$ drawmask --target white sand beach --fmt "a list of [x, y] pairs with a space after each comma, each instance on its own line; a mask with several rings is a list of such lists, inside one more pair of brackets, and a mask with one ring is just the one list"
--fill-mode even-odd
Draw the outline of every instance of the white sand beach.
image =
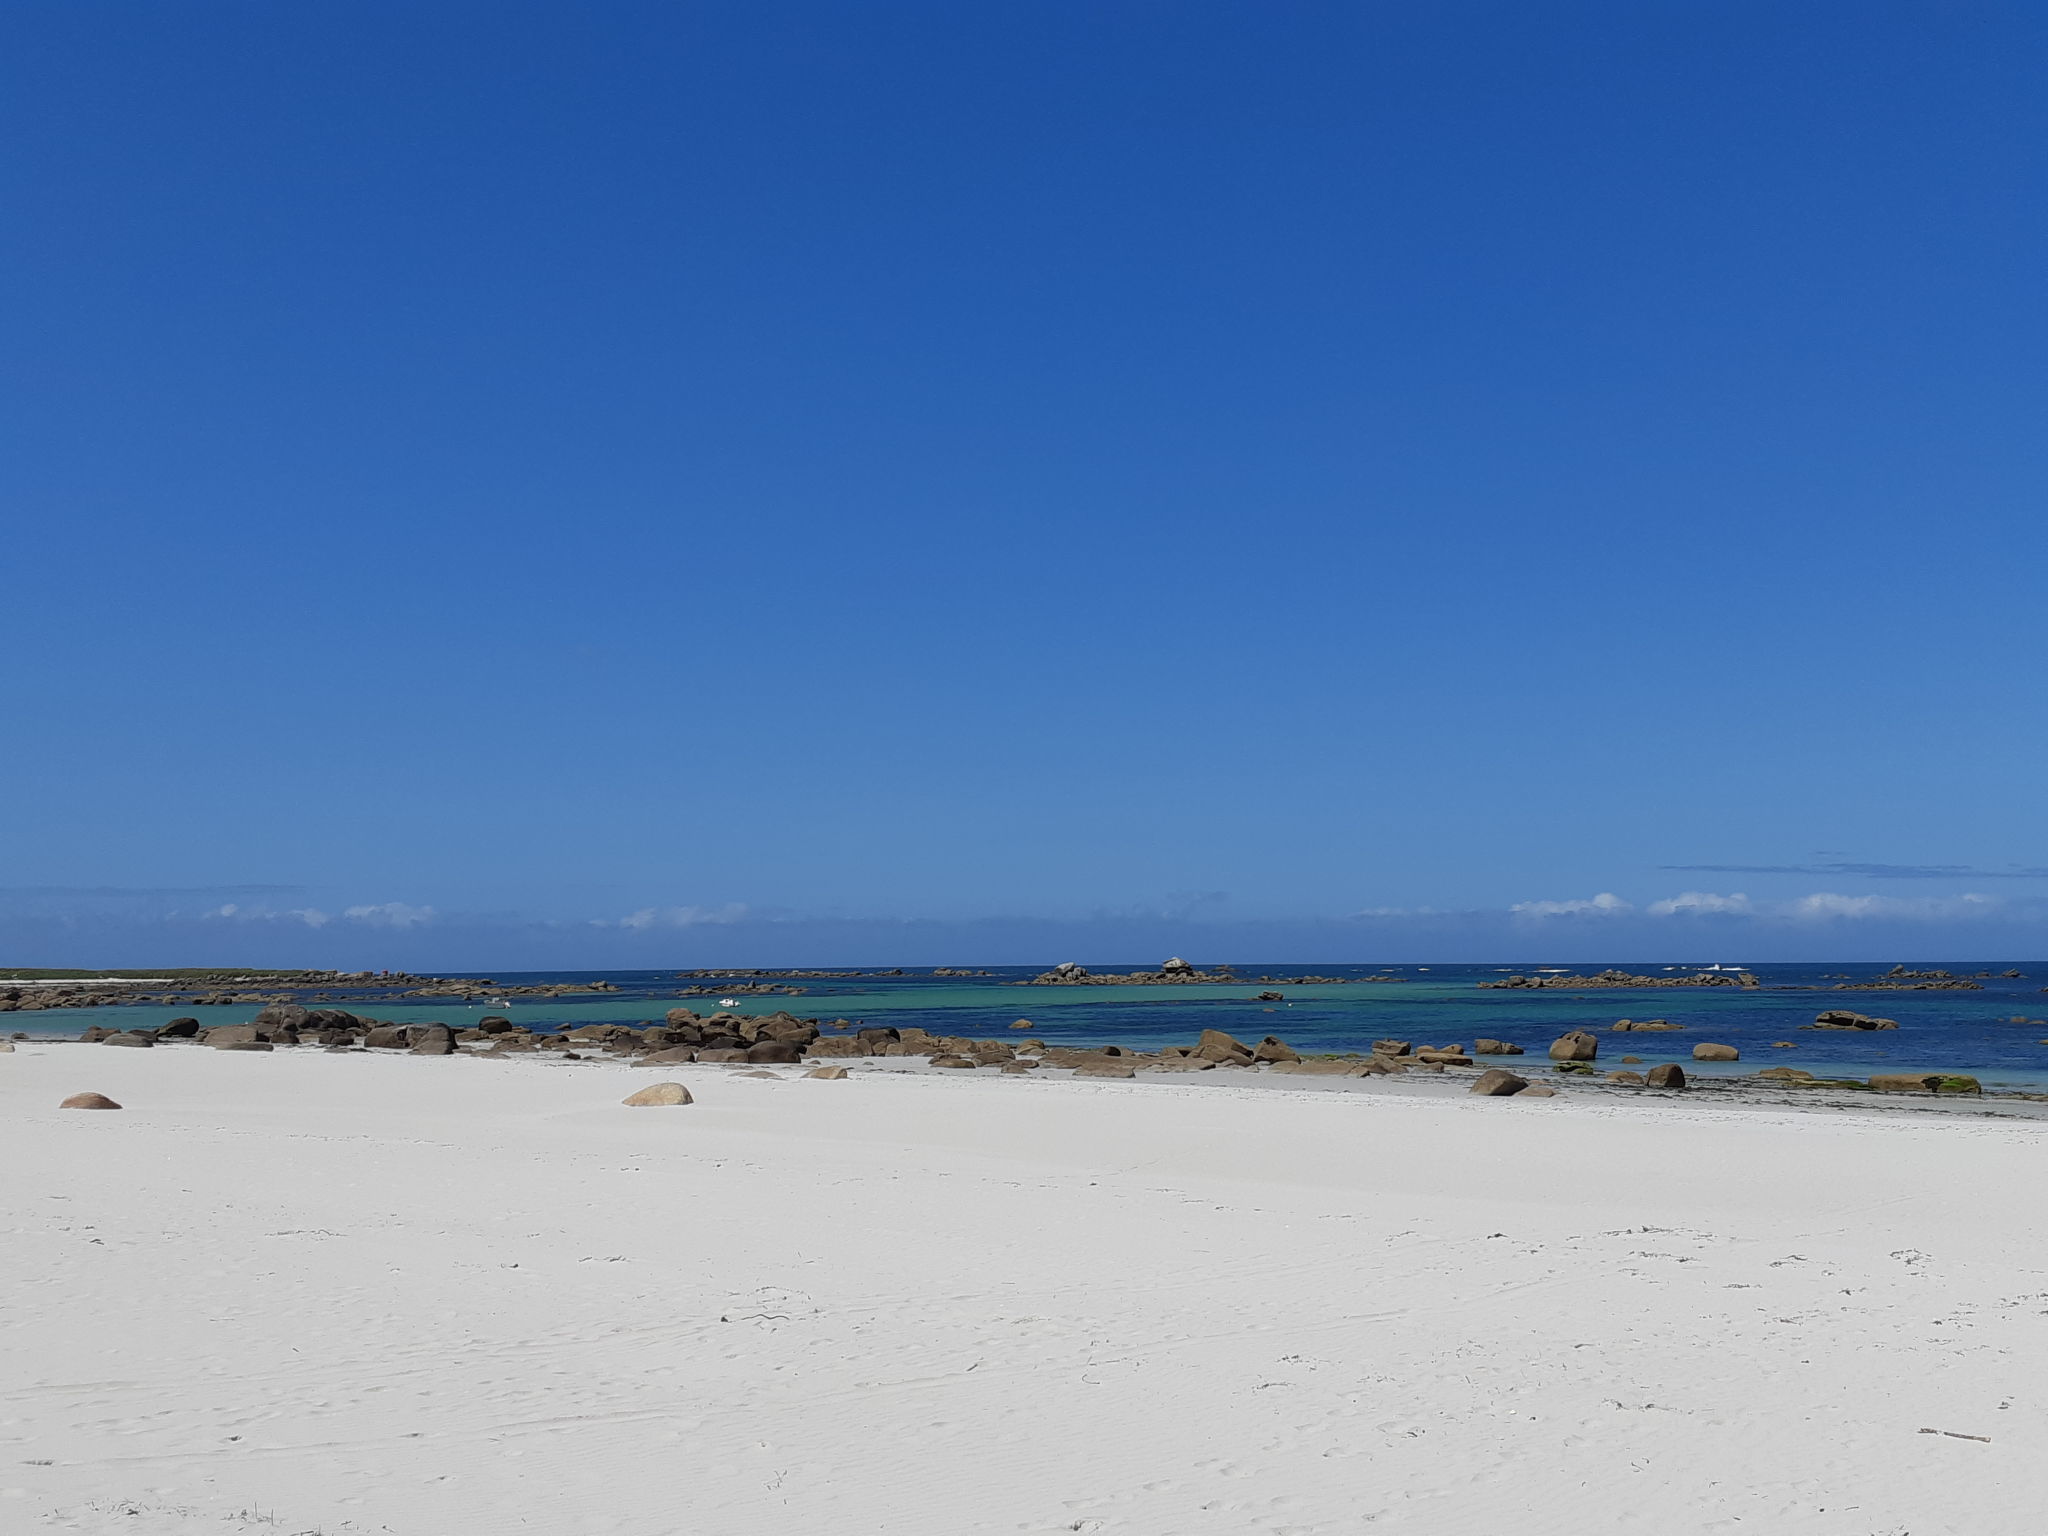
[[[2048, 1260], [2033, 1199], [2048, 1171], [2048, 1128], [2003, 1120], [1713, 1109], [1699, 1105], [1253, 1091], [1166, 1079], [1090, 1083], [956, 1074], [763, 1081], [712, 1067], [30, 1044], [1, 1057], [0, 1530], [141, 1536], [966, 1536], [977, 1533], [1521, 1536], [1743, 1532], [1840, 1536], [1996, 1536], [2040, 1530], [2048, 1491]], [[620, 1098], [659, 1079], [688, 1084], [693, 1106], [626, 1110]], [[121, 1112], [59, 1111], [83, 1089], [119, 1099]]]

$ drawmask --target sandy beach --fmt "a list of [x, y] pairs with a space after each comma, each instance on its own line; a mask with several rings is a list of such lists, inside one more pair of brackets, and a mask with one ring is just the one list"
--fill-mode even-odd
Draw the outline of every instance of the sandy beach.
[[[2031, 1532], [2048, 1489], [2048, 1273], [2027, 1194], [2048, 1168], [2048, 1134], [2032, 1123], [1694, 1105], [1261, 1091], [1163, 1080], [1089, 1082], [906, 1073], [766, 1081], [716, 1067], [96, 1047], [34, 1042], [0, 1058], [6, 1308], [0, 1351], [0, 1527], [137, 1536], [539, 1536], [959, 1536], [963, 1533], [1656, 1533], [1746, 1531], [1866, 1536]], [[657, 1079], [687, 1084], [692, 1106], [626, 1110], [619, 1100]], [[120, 1113], [58, 1110], [83, 1089], [119, 1099]]]

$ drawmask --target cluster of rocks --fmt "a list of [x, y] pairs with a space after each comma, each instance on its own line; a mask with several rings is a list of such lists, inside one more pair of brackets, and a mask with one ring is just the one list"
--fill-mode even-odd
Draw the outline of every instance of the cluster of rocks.
[[1895, 967], [1877, 980], [1864, 982], [1837, 982], [1832, 990], [1898, 991], [1903, 990], [1983, 990], [1981, 982], [1974, 979], [1959, 977], [1945, 971], [1909, 971], [1902, 967]]
[[1476, 983], [1481, 989], [1571, 989], [1618, 988], [1735, 987], [1757, 990], [1762, 984], [1749, 972], [1700, 972], [1684, 976], [1649, 976], [1632, 974], [1618, 969], [1611, 969], [1591, 975], [1512, 975], [1498, 980]]
[[1033, 978], [1011, 983], [1015, 985], [1149, 985], [1197, 983], [1236, 983], [1239, 979], [1227, 965], [1211, 971], [1203, 971], [1181, 957], [1173, 957], [1164, 962], [1158, 970], [1126, 973], [1091, 973], [1076, 962], [1064, 962]]

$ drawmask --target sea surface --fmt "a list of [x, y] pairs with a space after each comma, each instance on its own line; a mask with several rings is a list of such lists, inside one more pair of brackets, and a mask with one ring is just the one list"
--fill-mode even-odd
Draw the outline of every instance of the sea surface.
[[[1491, 1037], [1519, 1044], [1539, 1060], [1557, 1034], [1580, 1027], [1601, 1033], [1601, 1062], [1681, 1060], [1695, 1072], [1741, 1076], [1765, 1066], [1793, 1066], [1836, 1077], [1920, 1070], [1971, 1073], [1992, 1087], [2048, 1092], [2048, 962], [1906, 962], [1979, 981], [1977, 991], [1838, 991], [1843, 983], [1876, 981], [1887, 965], [1784, 964], [1748, 966], [1763, 988], [1490, 990], [1478, 983], [1558, 969], [1483, 965], [1387, 966], [1240, 964], [1238, 983], [1155, 986], [1022, 986], [1043, 967], [995, 968], [982, 977], [934, 976], [928, 969], [789, 981], [802, 995], [744, 996], [728, 991], [729, 1011], [758, 1015], [784, 1009], [798, 1016], [923, 1028], [936, 1033], [1145, 1048], [1192, 1041], [1203, 1028], [1219, 1028], [1247, 1041], [1273, 1034], [1304, 1054], [1362, 1051], [1383, 1037], [1436, 1045]], [[671, 971], [495, 973], [501, 985], [608, 980], [620, 990], [585, 998], [515, 998], [471, 1004], [344, 995], [327, 1005], [383, 1020], [466, 1025], [495, 1012], [533, 1029], [658, 1020], [670, 1006], [717, 1012], [720, 997], [677, 997], [703, 980]], [[71, 1038], [92, 1024], [123, 1029], [193, 1015], [208, 1023], [245, 1022], [256, 1008], [122, 1007], [0, 1015], [0, 1032]], [[1801, 1029], [1829, 1007], [1898, 1020], [1898, 1031], [1839, 1033]], [[1690, 1048], [1703, 1040], [1737, 1046], [1741, 1063], [1693, 1065]], [[1663, 1018], [1686, 1027], [1679, 1033], [1609, 1034], [1621, 1018]], [[1297, 986], [1251, 979], [1304, 974], [1398, 979]], [[1688, 974], [1698, 967], [1615, 962], [1615, 968], [1638, 974]], [[1154, 961], [1090, 967], [1100, 971], [1149, 970]], [[1255, 1000], [1268, 989], [1284, 994], [1276, 1003]], [[1579, 965], [1569, 971], [1589, 975], [1606, 965]]]

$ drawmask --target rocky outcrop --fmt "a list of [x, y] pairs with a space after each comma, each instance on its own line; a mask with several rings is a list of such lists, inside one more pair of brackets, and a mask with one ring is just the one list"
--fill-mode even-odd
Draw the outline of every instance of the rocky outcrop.
[[1227, 966], [1206, 973], [1179, 956], [1163, 962], [1157, 971], [1122, 973], [1092, 973], [1076, 962], [1065, 962], [1029, 980], [1011, 983], [1015, 985], [1156, 985], [1206, 983], [1236, 983], [1238, 979]]
[[1562, 989], [1724, 987], [1757, 988], [1762, 984], [1748, 972], [1700, 972], [1681, 977], [1635, 975], [1615, 968], [1592, 975], [1511, 975], [1503, 979], [1476, 984], [1481, 988], [1504, 989]]
[[1896, 1030], [1900, 1027], [1896, 1020], [1873, 1017], [1849, 1010], [1832, 1009], [1819, 1012], [1814, 1023], [1800, 1027], [1815, 1030], [1852, 1030], [1873, 1031]]
[[1662, 1019], [1637, 1021], [1623, 1018], [1610, 1027], [1611, 1032], [1665, 1032], [1682, 1030], [1684, 1026]]

